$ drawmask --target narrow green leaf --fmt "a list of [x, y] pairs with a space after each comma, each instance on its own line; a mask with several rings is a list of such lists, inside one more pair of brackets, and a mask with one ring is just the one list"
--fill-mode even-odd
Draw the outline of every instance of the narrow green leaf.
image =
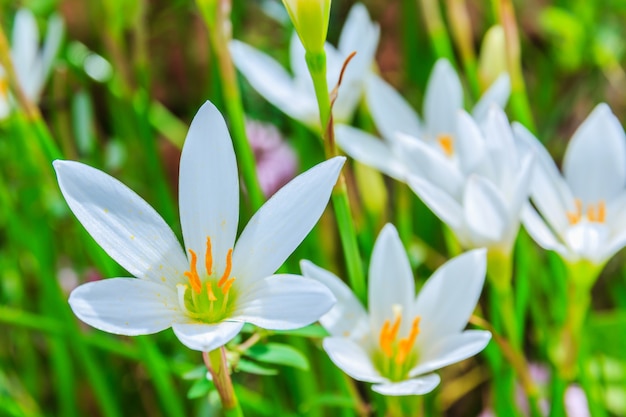
[[265, 367], [254, 362], [243, 359], [239, 359], [237, 366], [237, 370], [245, 372], [260, 375], [275, 375], [279, 373], [276, 369]]
[[267, 343], [269, 344], [261, 345], [257, 344], [248, 349], [244, 354], [260, 362], [282, 365], [289, 366], [304, 370], [309, 370], [309, 364], [307, 358], [299, 351], [291, 346], [277, 343]]

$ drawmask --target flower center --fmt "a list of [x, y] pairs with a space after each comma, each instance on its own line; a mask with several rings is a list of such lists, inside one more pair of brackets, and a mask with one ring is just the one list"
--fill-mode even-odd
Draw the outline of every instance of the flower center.
[[575, 199], [576, 210], [567, 212], [567, 215], [570, 225], [575, 225], [586, 219], [589, 223], [605, 223], [606, 209], [605, 202], [602, 200], [596, 204], [587, 204], [587, 209], [585, 212], [581, 199]]
[[454, 155], [454, 141], [452, 136], [448, 134], [440, 134], [437, 138], [438, 143], [442, 149], [446, 156], [451, 157]]
[[[197, 254], [189, 248], [190, 258], [190, 269], [183, 274], [189, 279], [189, 284], [177, 284], [179, 305], [187, 315], [197, 320], [207, 323], [216, 323], [229, 316], [232, 311], [237, 295], [236, 289], [233, 285], [235, 278], [230, 276], [232, 268], [232, 248], [228, 250], [225, 269], [219, 280], [213, 274], [213, 261], [210, 237], [207, 237], [205, 259], [206, 276], [200, 277], [197, 268]], [[188, 291], [190, 285], [192, 291]]]
[[380, 351], [376, 363], [381, 373], [393, 381], [398, 381], [406, 379], [408, 373], [417, 361], [417, 353], [413, 348], [419, 332], [419, 325], [421, 318], [417, 316], [413, 318], [411, 329], [408, 336], [404, 338], [398, 338], [400, 327], [402, 320], [402, 312], [400, 306], [394, 306], [394, 318], [393, 323], [389, 320], [385, 321], [379, 335], [379, 345]]

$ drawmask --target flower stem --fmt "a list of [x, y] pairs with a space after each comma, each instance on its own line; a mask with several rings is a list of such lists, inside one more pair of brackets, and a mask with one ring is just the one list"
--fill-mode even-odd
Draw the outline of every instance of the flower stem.
[[[353, 218], [351, 212], [345, 176], [341, 173], [332, 195], [333, 206], [337, 220], [340, 237], [344, 253], [350, 284], [357, 297], [365, 304], [366, 298], [366, 288]], [[339, 154], [334, 139], [334, 128], [332, 114], [332, 106], [326, 76], [326, 57], [325, 52], [313, 54], [307, 51], [305, 55], [305, 59], [312, 78], [317, 99], [321, 125], [323, 144], [326, 158], [329, 159]]]
[[452, 48], [452, 44], [441, 15], [440, 2], [435, 0], [421, 0], [420, 2], [426, 28], [428, 32], [435, 55], [440, 58], [447, 58], [454, 67], [456, 62]]
[[223, 346], [210, 352], [203, 352], [203, 359], [207, 368], [213, 377], [213, 381], [221, 399], [225, 417], [243, 417], [243, 413], [240, 406], [234, 391], [227, 364], [225, 348]]

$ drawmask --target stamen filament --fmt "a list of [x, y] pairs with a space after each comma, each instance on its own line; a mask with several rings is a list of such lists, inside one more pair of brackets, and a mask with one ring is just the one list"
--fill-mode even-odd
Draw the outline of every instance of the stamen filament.
[[209, 280], [206, 284], [207, 286], [207, 290], [208, 300], [212, 302], [217, 301], [217, 297], [215, 295], [213, 291], [211, 282]]
[[205, 264], [207, 275], [211, 276], [212, 274], [212, 265], [213, 261], [212, 256], [212, 248], [211, 241], [210, 237], [207, 236], [206, 246], [205, 259]]
[[197, 262], [197, 255], [193, 250], [189, 249], [189, 252], [191, 256], [190, 271], [187, 271], [183, 274], [188, 278], [193, 291], [197, 294], [201, 293], [202, 286], [197, 270], [196, 264]]
[[222, 287], [230, 275], [232, 267], [232, 248], [228, 251], [226, 259], [226, 267], [222, 276], [218, 283], [218, 287]]
[[227, 280], [221, 289], [222, 293], [225, 295], [227, 295], [235, 279], [236, 278], [231, 278]]

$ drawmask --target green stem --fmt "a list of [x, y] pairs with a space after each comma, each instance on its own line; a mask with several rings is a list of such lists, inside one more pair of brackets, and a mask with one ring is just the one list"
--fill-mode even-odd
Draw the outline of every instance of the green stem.
[[[338, 181], [333, 191], [332, 199], [348, 273], [350, 284], [357, 297], [364, 303], [367, 297], [365, 281], [351, 209], [344, 175], [340, 174]], [[329, 159], [339, 154], [338, 153], [334, 139], [334, 128], [332, 114], [332, 108], [326, 76], [326, 57], [325, 52], [313, 54], [307, 51], [305, 55], [305, 59], [312, 78], [317, 99], [324, 147], [326, 158]]]
[[265, 199], [256, 175], [256, 165], [254, 155], [247, 137], [244, 112], [240, 92], [238, 87], [235, 68], [228, 48], [228, 44], [232, 37], [230, 30], [230, 11], [231, 7], [230, 0], [208, 1], [197, 0], [197, 3], [209, 32], [210, 42], [217, 61], [220, 80], [234, 145], [245, 185], [254, 211], [258, 210], [263, 204]]
[[440, 8], [440, 2], [436, 0], [422, 0], [420, 1], [422, 8], [423, 20], [428, 32], [435, 55], [439, 58], [447, 58], [453, 66], [456, 66], [456, 61], [455, 59], [451, 41], [442, 18]]
[[243, 417], [243, 413], [240, 406], [235, 393], [230, 376], [227, 362], [225, 349], [223, 346], [210, 352], [203, 352], [203, 358], [206, 366], [213, 378], [213, 382], [218, 392], [221, 399], [225, 417]]

